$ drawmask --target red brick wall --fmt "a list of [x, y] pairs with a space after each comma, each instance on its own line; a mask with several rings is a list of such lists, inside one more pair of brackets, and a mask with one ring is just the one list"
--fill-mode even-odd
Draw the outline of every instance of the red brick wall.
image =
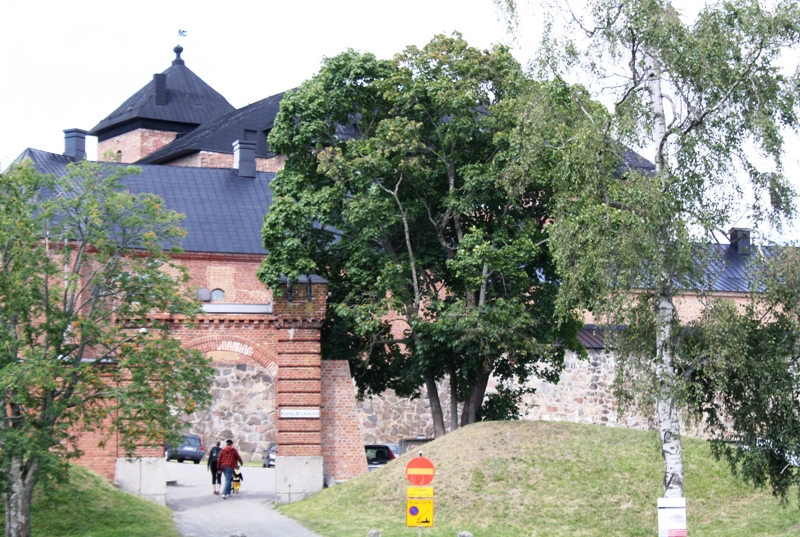
[[[167, 163], [165, 165], [207, 168], [233, 168], [233, 154], [205, 151], [201, 151], [181, 157]], [[260, 172], [276, 172], [283, 168], [286, 159], [284, 155], [280, 155], [270, 158], [256, 157], [256, 169]]]
[[[78, 448], [83, 452], [83, 456], [75, 461], [75, 463], [88, 469], [113, 481], [115, 474], [116, 460], [125, 456], [124, 450], [119, 447], [119, 439], [116, 433], [107, 438], [106, 433], [101, 427], [94, 431], [78, 430], [76, 434]], [[142, 457], [163, 457], [163, 446], [151, 446], [138, 449], [136, 455]], [[106, 443], [104, 447], [100, 447], [99, 443], [105, 439]]]
[[337, 481], [344, 481], [355, 477], [368, 471], [362, 438], [361, 428], [358, 421], [357, 406], [348, 362], [344, 360], [326, 360], [321, 362], [322, 376], [322, 403], [321, 407], [322, 429], [322, 454], [326, 479], [330, 476]]
[[[177, 133], [147, 129], [137, 129], [98, 143], [97, 151], [98, 161], [118, 160], [123, 163], [132, 163], [150, 154], [175, 140]], [[113, 155], [110, 159], [105, 156], [108, 151]]]
[[[185, 253], [176, 258], [189, 271], [191, 292], [200, 287], [224, 290], [225, 298], [219, 303], [256, 304], [273, 303], [273, 314], [211, 314], [199, 316], [195, 323], [187, 325], [181, 317], [162, 314], [158, 316], [171, 324], [171, 335], [187, 347], [206, 353], [221, 351], [238, 354], [265, 367], [276, 378], [277, 438], [280, 456], [321, 456], [321, 418], [280, 419], [280, 408], [321, 410], [321, 382], [320, 331], [325, 314], [327, 289], [325, 284], [313, 284], [311, 301], [306, 300], [306, 285], [298, 286], [293, 303], [288, 302], [285, 297], [273, 297], [272, 292], [256, 279], [255, 272], [261, 260], [261, 256], [201, 254]], [[113, 480], [116, 458], [124, 456], [118, 449], [116, 438], [112, 438], [103, 449], [96, 446], [103, 437], [102, 432], [80, 434], [80, 447], [86, 454], [77, 463]], [[159, 446], [141, 451], [140, 456], [163, 456]]]

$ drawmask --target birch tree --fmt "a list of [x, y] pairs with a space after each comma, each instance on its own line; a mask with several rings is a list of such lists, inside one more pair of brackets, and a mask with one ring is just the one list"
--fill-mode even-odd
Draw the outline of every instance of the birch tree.
[[[768, 6], [756, 0], [728, 0], [703, 7], [696, 19], [687, 23], [668, 0], [590, 0], [584, 13], [572, 12], [566, 2], [551, 13], [541, 52], [542, 74], [555, 82], [548, 93], [534, 94], [524, 122], [529, 168], [546, 155], [554, 165], [543, 172], [551, 175], [557, 200], [550, 232], [551, 247], [563, 281], [559, 297], [560, 310], [587, 309], [605, 324], [628, 326], [616, 340], [619, 355], [621, 388], [637, 387], [636, 400], [655, 411], [664, 462], [664, 496], [683, 497], [684, 477], [679, 410], [686, 407], [686, 382], [692, 366], [678, 352], [682, 329], [674, 298], [687, 289], [701, 295], [710, 288], [709, 269], [714, 250], [698, 248], [697, 243], [712, 243], [736, 218], [742, 199], [754, 199], [749, 209], [753, 222], [777, 225], [794, 212], [793, 193], [783, 173], [783, 131], [797, 127], [797, 74], [778, 68], [783, 52], [796, 46], [800, 35], [800, 12], [795, 1], [775, 1]], [[625, 147], [637, 148], [655, 164], [651, 170], [645, 170]], [[560, 16], [569, 21], [565, 34], [557, 35], [554, 31]], [[514, 2], [497, 2], [513, 14]]]
[[30, 163], [14, 166], [0, 177], [0, 392], [4, 411], [0, 421], [0, 491], [5, 513], [6, 537], [31, 537], [31, 499], [36, 482], [64, 479], [68, 460], [81, 456], [77, 441], [82, 431], [101, 430], [108, 441], [116, 436], [122, 449], [131, 456], [139, 446], [161, 446], [164, 439], [179, 432], [181, 413], [189, 413], [208, 399], [212, 371], [206, 359], [168, 336], [168, 326], [152, 313], [192, 314], [196, 306], [185, 293], [186, 273], [171, 260], [164, 243], [176, 243], [183, 235], [179, 214], [166, 210], [161, 199], [152, 195], [134, 195], [122, 189], [120, 181], [136, 169], [115, 166], [111, 169], [85, 162], [70, 165], [64, 178], [38, 174]]

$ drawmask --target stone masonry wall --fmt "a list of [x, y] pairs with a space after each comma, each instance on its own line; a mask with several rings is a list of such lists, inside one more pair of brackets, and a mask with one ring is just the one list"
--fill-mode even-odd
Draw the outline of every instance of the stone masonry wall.
[[[422, 386], [419, 398], [399, 398], [392, 390], [388, 390], [382, 394], [373, 396], [368, 396], [359, 402], [359, 421], [361, 425], [363, 442], [367, 444], [380, 443], [398, 443], [404, 439], [415, 439], [421, 436], [425, 438], [432, 438], [434, 433], [432, 417], [426, 389]], [[450, 431], [450, 397], [447, 379], [437, 384], [440, 401], [443, 409], [445, 426], [446, 430]]]
[[[523, 398], [521, 418], [530, 420], [565, 421], [646, 429], [654, 428], [654, 422], [641, 416], [621, 416], [612, 390], [616, 363], [613, 353], [590, 349], [588, 360], [581, 360], [570, 352], [565, 359], [565, 368], [558, 383], [554, 384], [538, 379], [529, 380], [528, 385], [536, 389], [536, 393]], [[434, 436], [429, 403], [424, 387], [418, 399], [398, 398], [391, 389], [378, 396], [370, 396], [360, 402], [359, 415], [364, 443], [398, 443], [402, 439]], [[446, 379], [438, 384], [439, 394], [444, 411], [446, 429], [450, 431], [449, 408], [450, 395]], [[492, 378], [486, 393], [491, 393], [495, 382]]]
[[277, 437], [275, 409], [275, 380], [267, 368], [251, 362], [240, 355], [224, 351], [211, 354], [215, 372], [212, 390], [213, 402], [209, 408], [189, 418], [190, 432], [203, 437], [207, 451], [217, 441], [233, 440], [244, 461], [261, 461], [263, 452]]
[[524, 397], [522, 419], [552, 421], [564, 421], [627, 427], [641, 429], [649, 429], [654, 425], [651, 421], [640, 416], [619, 416], [618, 406], [613, 393], [613, 384], [615, 377], [616, 358], [612, 352], [595, 350], [590, 350], [588, 360], [581, 360], [573, 353], [569, 352], [565, 358], [565, 368], [558, 383], [554, 384], [537, 379], [529, 381], [527, 385], [536, 389], [536, 394]]

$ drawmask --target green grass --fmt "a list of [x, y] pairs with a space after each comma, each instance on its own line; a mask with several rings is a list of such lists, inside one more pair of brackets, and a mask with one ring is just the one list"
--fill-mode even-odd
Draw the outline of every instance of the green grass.
[[[477, 537], [533, 537], [654, 536], [657, 532], [656, 500], [660, 496], [663, 471], [657, 435], [651, 432], [564, 423], [519, 421], [483, 423], [464, 428], [424, 446], [425, 455], [436, 463], [434, 528], [422, 530], [425, 537], [452, 537], [460, 531], [470, 531]], [[769, 492], [755, 491], [732, 476], [726, 464], [715, 460], [704, 441], [684, 438], [688, 531], [692, 537], [774, 537], [800, 534], [800, 514], [795, 497], [785, 508]], [[410, 453], [382, 469], [321, 492], [301, 502], [280, 507], [280, 511], [325, 537], [347, 537], [365, 535], [369, 529], [379, 529], [383, 537], [415, 537], [418, 530], [405, 527], [406, 482], [404, 472]]]
[[180, 537], [170, 510], [142, 498], [122, 492], [109, 484], [105, 479], [78, 466], [71, 466], [69, 482], [61, 484], [47, 495], [36, 485], [32, 510], [32, 537]]

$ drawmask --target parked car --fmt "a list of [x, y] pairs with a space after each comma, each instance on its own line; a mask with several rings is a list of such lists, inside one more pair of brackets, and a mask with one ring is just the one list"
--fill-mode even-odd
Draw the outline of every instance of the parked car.
[[203, 440], [198, 435], [182, 435], [180, 441], [177, 446], [173, 447], [170, 443], [165, 444], [165, 461], [176, 460], [181, 463], [185, 460], [192, 460], [195, 464], [199, 464], [205, 453]]
[[365, 451], [369, 472], [382, 467], [395, 458], [394, 454], [390, 447], [386, 445], [365, 445]]
[[264, 450], [262, 457], [262, 467], [266, 468], [271, 467], [269, 468], [275, 467], [276, 454], [277, 450], [277, 444], [272, 443], [268, 448]]

